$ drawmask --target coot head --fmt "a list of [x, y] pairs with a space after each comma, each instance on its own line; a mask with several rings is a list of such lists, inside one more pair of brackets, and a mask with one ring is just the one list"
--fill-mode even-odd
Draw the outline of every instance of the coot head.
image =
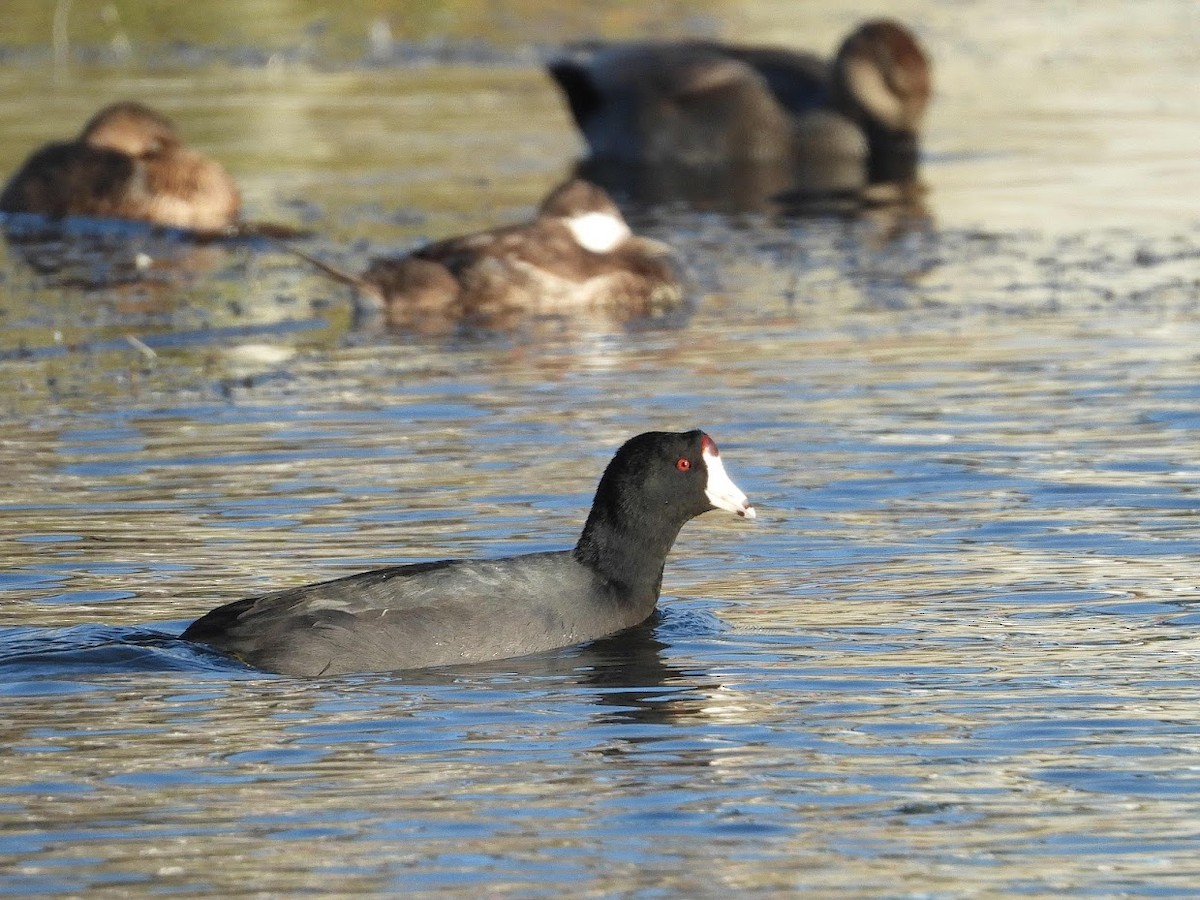
[[744, 493], [734, 484], [725, 470], [716, 443], [704, 431], [695, 430], [684, 433], [646, 432], [631, 439], [622, 446], [605, 471], [597, 490], [596, 503], [624, 507], [634, 502], [650, 513], [678, 518], [681, 523], [710, 510], [723, 509], [747, 518], [755, 518], [755, 511]]
[[638, 568], [641, 559], [660, 568], [683, 525], [693, 517], [720, 508], [746, 518], [755, 518], [755, 509], [726, 473], [715, 443], [705, 432], [695, 430], [683, 433], [647, 432], [632, 438], [621, 447], [602, 475], [576, 554], [597, 569]]

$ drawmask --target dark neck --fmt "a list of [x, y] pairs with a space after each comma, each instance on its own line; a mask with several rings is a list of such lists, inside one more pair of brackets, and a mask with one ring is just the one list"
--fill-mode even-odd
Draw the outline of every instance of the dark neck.
[[573, 551], [576, 558], [608, 581], [620, 587], [623, 594], [633, 598], [636, 603], [648, 605], [647, 615], [658, 598], [665, 561], [682, 526], [669, 521], [649, 521], [645, 516], [635, 516], [627, 509], [619, 518], [613, 509], [593, 507], [578, 543]]
[[869, 147], [868, 170], [868, 182], [872, 184], [885, 183], [907, 183], [916, 181], [919, 155], [918, 137], [913, 133], [894, 131], [873, 123], [864, 125]]

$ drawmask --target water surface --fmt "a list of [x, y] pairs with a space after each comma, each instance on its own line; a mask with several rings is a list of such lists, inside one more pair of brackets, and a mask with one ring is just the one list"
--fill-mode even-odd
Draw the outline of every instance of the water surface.
[[[730, 218], [678, 208], [639, 214], [642, 228], [678, 246], [698, 286], [696, 313], [676, 329], [576, 328], [434, 341], [355, 328], [346, 292], [267, 246], [191, 247], [150, 235], [123, 236], [121, 254], [150, 256], [156, 277], [98, 290], [51, 272], [11, 239], [0, 252], [0, 523], [1, 887], [8, 893], [650, 895], [810, 892], [820, 896], [1193, 896], [1200, 881], [1196, 497], [1200, 384], [1195, 141], [1195, 20], [1184, 4], [1097, 5], [1046, 12], [1037, 4], [965, 6], [913, 1], [897, 7], [935, 51], [940, 89], [928, 146], [926, 215], [856, 221]], [[522, 35], [492, 25], [475, 55], [369, 65], [352, 52], [260, 65], [212, 37], [197, 58], [176, 47], [121, 62], [76, 60], [65, 83], [36, 44], [0, 66], [2, 168], [117, 94], [156, 100], [243, 181], [252, 215], [315, 227], [309, 248], [354, 268], [374, 252], [522, 216], [582, 148]], [[619, 640], [481, 667], [310, 680], [266, 676], [174, 639], [186, 622], [224, 600], [394, 562], [551, 549], [574, 542], [601, 469], [624, 438], [647, 428], [707, 428], [760, 513], [753, 524], [714, 513], [687, 525], [666, 570], [660, 618]], [[757, 2], [663, 28], [702, 27], [790, 40], [778, 3]], [[860, 10], [804, 13], [804, 43], [829, 46]]]

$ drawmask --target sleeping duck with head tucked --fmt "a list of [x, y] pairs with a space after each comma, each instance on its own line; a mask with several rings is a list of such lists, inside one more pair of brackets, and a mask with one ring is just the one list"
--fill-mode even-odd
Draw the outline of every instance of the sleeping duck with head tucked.
[[170, 120], [138, 102], [118, 102], [104, 108], [93, 117], [75, 140], [47, 144], [34, 152], [8, 182], [0, 196], [0, 212], [40, 214], [54, 219], [77, 216], [129, 219], [206, 234], [221, 235], [235, 229], [241, 206], [239, 189], [223, 166], [185, 145]]
[[[814, 195], [863, 191], [877, 184], [910, 184], [916, 181], [921, 124], [932, 92], [929, 59], [913, 34], [901, 24], [883, 19], [864, 22], [845, 38], [832, 59], [775, 47], [728, 45], [708, 41], [590, 44], [570, 48], [547, 66], [589, 148], [589, 157], [580, 171], [610, 187], [637, 192], [638, 185], [660, 191], [676, 184], [684, 195], [698, 185], [736, 185], [747, 169], [761, 190], [786, 189]], [[698, 182], [692, 172], [733, 171], [735, 177]], [[689, 174], [671, 179], [671, 169], [683, 169]], [[647, 176], [646, 166], [659, 169]]]
[[405, 256], [374, 259], [361, 276], [350, 276], [305, 254], [306, 258], [329, 274], [358, 288], [364, 310], [379, 313], [390, 326], [429, 333], [466, 328], [502, 329], [532, 318], [595, 316], [617, 321], [658, 318], [683, 306], [684, 290], [670, 246], [634, 233], [607, 192], [582, 179], [571, 179], [553, 189], [543, 200], [533, 220], [430, 243]]

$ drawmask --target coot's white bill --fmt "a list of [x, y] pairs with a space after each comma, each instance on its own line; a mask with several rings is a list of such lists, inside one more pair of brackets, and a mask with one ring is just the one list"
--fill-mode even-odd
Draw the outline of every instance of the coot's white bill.
[[707, 438], [702, 451], [708, 471], [707, 485], [705, 491], [707, 497], [714, 507], [732, 512], [748, 519], [756, 519], [756, 512], [745, 494], [729, 477], [724, 467], [715, 444]]

